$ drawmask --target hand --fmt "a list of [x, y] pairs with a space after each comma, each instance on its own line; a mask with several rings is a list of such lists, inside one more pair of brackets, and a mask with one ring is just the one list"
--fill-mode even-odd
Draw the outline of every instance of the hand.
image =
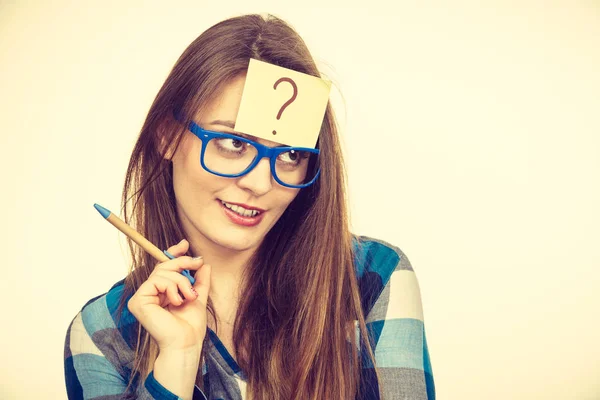
[[[207, 320], [206, 307], [210, 284], [211, 266], [203, 263], [202, 258], [195, 260], [188, 256], [181, 256], [188, 251], [189, 243], [184, 239], [178, 244], [167, 249], [175, 258], [156, 265], [152, 273], [128, 301], [127, 307], [140, 323], [158, 343], [160, 351], [197, 351], [199, 356], [206, 331]], [[185, 276], [180, 273], [185, 269], [190, 270], [196, 270], [194, 277], [196, 281], [193, 287]], [[178, 291], [185, 297], [183, 299]]]

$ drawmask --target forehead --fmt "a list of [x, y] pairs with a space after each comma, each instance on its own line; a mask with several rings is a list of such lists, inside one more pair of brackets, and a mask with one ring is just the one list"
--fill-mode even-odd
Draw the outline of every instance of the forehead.
[[245, 75], [240, 75], [223, 85], [222, 89], [218, 91], [216, 95], [206, 103], [203, 111], [196, 114], [193, 120], [204, 129], [235, 134], [268, 146], [273, 147], [284, 145], [281, 143], [267, 140], [233, 130], [241, 102], [242, 95], [245, 82]]

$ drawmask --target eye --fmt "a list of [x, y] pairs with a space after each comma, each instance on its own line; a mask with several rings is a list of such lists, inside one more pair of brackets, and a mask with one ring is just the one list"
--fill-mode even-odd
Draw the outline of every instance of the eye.
[[288, 158], [292, 161], [295, 161], [299, 158], [298, 153], [293, 150], [291, 151], [283, 154], [286, 154]]
[[232, 146], [238, 149], [242, 147], [243, 147], [244, 143], [238, 139], [231, 139]]
[[278, 158], [283, 162], [286, 163], [294, 164], [298, 164], [304, 159], [308, 158], [308, 154], [309, 153], [300, 151], [294, 150], [289, 150], [291, 151], [284, 152], [280, 154]]
[[216, 143], [217, 143], [219, 148], [226, 151], [237, 152], [243, 151], [248, 144], [238, 139], [226, 138], [222, 138], [220, 139], [216, 139]]

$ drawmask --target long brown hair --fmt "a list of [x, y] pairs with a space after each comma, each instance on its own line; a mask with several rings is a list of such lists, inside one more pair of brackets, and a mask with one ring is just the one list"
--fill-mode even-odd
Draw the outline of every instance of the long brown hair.
[[[241, 286], [244, 294], [239, 304], [233, 332], [238, 364], [247, 378], [247, 398], [277, 400], [300, 399], [353, 399], [362, 391], [360, 373], [364, 356], [374, 364], [363, 314], [353, 258], [352, 236], [349, 230], [346, 200], [346, 179], [336, 119], [328, 103], [318, 140], [321, 174], [315, 184], [303, 189], [268, 233], [250, 261]], [[153, 102], [131, 156], [122, 195], [124, 219], [159, 248], [168, 248], [185, 237], [177, 217], [172, 180], [172, 165], [166, 155], [179, 145], [188, 122], [229, 81], [247, 70], [249, 59], [253, 58], [315, 76], [321, 76], [303, 40], [287, 23], [274, 16], [245, 15], [220, 22], [207, 30], [191, 43], [179, 58]], [[141, 384], [152, 368], [158, 352], [157, 344], [142, 326], [136, 323], [137, 339], [134, 363], [128, 388]], [[128, 239], [133, 262], [127, 277], [119, 311], [126, 307], [126, 301], [150, 275], [157, 262]], [[185, 120], [182, 124], [173, 123], [173, 111], [182, 113]], [[360, 331], [362, 352], [357, 347], [355, 320]], [[211, 300], [208, 311], [214, 317]]]

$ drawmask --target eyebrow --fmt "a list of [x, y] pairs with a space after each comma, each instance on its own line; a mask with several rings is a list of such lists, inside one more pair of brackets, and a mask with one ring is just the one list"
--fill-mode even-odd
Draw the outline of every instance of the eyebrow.
[[[226, 126], [230, 128], [235, 130], [235, 122], [234, 122], [230, 120], [215, 120], [211, 122], [208, 124], [213, 125], [217, 125]], [[240, 136], [250, 140], [256, 141], [257, 138], [255, 136], [249, 135], [239, 132], [235, 131], [237, 132], [232, 133], [238, 136]]]
[[228, 120], [215, 120], [209, 123], [212, 125], [220, 125], [229, 127], [234, 130], [235, 124], [233, 121]]
[[[208, 124], [213, 125], [219, 125], [228, 127], [232, 129], [235, 129], [235, 124], [233, 121], [229, 120], [215, 120], [211, 122]], [[237, 131], [233, 133], [232, 134], [257, 142], [258, 137], [251, 135], [245, 134]], [[282, 145], [278, 145], [274, 147], [288, 147], [290, 146]]]

